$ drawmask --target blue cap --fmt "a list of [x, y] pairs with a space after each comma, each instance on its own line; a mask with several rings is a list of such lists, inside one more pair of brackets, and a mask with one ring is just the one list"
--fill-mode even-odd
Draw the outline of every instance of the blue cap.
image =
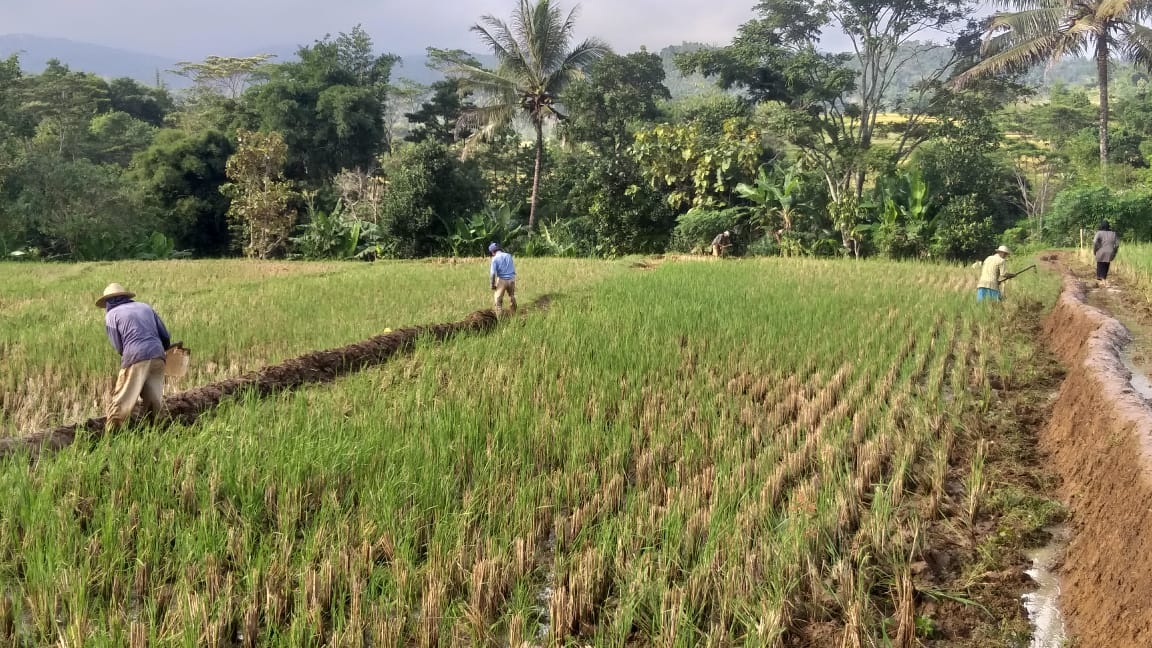
[[499, 244], [495, 242], [491, 242], [488, 248], [489, 253], [492, 253], [496, 251], [500, 248]]

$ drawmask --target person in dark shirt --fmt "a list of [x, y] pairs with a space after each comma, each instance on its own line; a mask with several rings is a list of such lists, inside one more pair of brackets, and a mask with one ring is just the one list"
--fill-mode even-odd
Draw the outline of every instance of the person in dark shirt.
[[726, 256], [727, 250], [731, 247], [730, 232], [726, 230], [714, 238], [711, 243], [712, 255], [715, 257], [719, 257]]
[[1094, 236], [1093, 248], [1096, 265], [1096, 278], [1101, 284], [1106, 286], [1111, 262], [1115, 259], [1119, 246], [1119, 241], [1116, 233], [1112, 229], [1108, 221], [1102, 221]]
[[116, 282], [107, 286], [95, 305], [105, 309], [106, 332], [113, 347], [122, 359], [113, 395], [106, 409], [106, 428], [118, 427], [128, 420], [138, 400], [142, 398], [147, 409], [155, 415], [164, 411], [163, 399], [165, 352], [171, 345], [170, 336], [162, 320], [148, 304], [133, 301], [134, 294]]

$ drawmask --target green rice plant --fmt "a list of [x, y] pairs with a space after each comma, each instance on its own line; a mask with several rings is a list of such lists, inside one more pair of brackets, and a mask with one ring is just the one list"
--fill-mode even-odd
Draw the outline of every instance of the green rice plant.
[[[160, 429], [140, 428], [75, 445], [30, 467], [21, 457], [0, 462], [0, 538], [0, 583], [12, 583], [10, 610], [28, 644], [58, 644], [80, 629], [116, 645], [211, 645], [225, 634], [242, 645], [448, 645], [453, 643], [639, 645], [783, 645], [805, 623], [831, 618], [858, 628], [861, 640], [882, 636], [880, 608], [866, 596], [891, 573], [852, 573], [856, 594], [832, 605], [825, 583], [862, 551], [877, 557], [915, 533], [906, 483], [944, 483], [951, 446], [980, 390], [979, 371], [993, 372], [1009, 346], [995, 344], [1010, 315], [975, 305], [965, 269], [900, 263], [774, 259], [728, 263], [669, 261], [642, 273], [621, 264], [524, 260], [525, 299], [546, 291], [564, 295], [548, 309], [506, 322], [492, 332], [436, 344], [423, 339], [412, 354], [333, 382], [261, 399], [250, 394], [226, 402], [194, 424]], [[452, 318], [487, 304], [473, 282], [487, 270], [480, 261], [452, 264], [290, 265], [234, 264], [171, 265], [170, 287], [196, 272], [218, 276], [219, 289], [184, 295], [195, 346], [222, 366], [244, 351], [234, 370], [314, 348], [344, 343], [395, 325]], [[67, 355], [22, 327], [19, 367], [49, 367], [78, 384], [104, 374], [107, 349], [92, 350], [92, 371], [66, 373]], [[100, 266], [45, 266], [43, 281], [80, 296]], [[216, 302], [238, 310], [243, 289], [273, 296], [283, 315], [260, 301], [247, 319], [211, 308]], [[145, 293], [165, 294], [162, 278], [130, 265], [116, 278]], [[1041, 274], [1015, 291], [1015, 299], [1050, 299], [1055, 278]], [[413, 303], [410, 291], [366, 293], [363, 284], [401, 279], [429, 302]], [[49, 303], [24, 304], [0, 291], [13, 312], [45, 313]], [[211, 336], [223, 325], [236, 326], [242, 346]], [[90, 324], [86, 305], [73, 324]]]
[[981, 438], [977, 442], [971, 461], [968, 473], [965, 480], [965, 520], [970, 529], [974, 525], [989, 487], [985, 466], [988, 450], [988, 440]]

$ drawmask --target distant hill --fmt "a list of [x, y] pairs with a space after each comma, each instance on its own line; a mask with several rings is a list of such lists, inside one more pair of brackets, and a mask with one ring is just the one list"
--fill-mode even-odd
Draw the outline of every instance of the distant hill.
[[168, 72], [178, 62], [161, 56], [57, 38], [50, 38], [21, 34], [0, 35], [0, 57], [6, 58], [13, 54], [19, 55], [22, 69], [29, 72], [37, 73], [43, 70], [50, 59], [58, 59], [74, 70], [89, 72], [106, 78], [129, 77], [148, 84], [155, 84], [158, 77], [171, 87], [181, 87], [188, 84], [185, 80]]
[[[57, 59], [74, 70], [88, 72], [107, 78], [128, 77], [150, 85], [156, 84], [158, 76], [169, 88], [180, 89], [189, 86], [188, 79], [169, 73], [179, 60], [144, 53], [64, 39], [43, 37], [24, 34], [0, 35], [0, 59], [15, 54], [19, 55], [22, 69], [31, 73], [40, 73], [51, 59]], [[393, 80], [405, 78], [427, 86], [443, 76], [426, 66], [428, 58], [424, 53], [401, 55], [402, 61], [393, 72]], [[243, 52], [221, 52], [220, 55], [249, 56], [264, 53], [275, 54], [274, 62], [283, 62], [295, 59], [299, 45], [279, 44]]]

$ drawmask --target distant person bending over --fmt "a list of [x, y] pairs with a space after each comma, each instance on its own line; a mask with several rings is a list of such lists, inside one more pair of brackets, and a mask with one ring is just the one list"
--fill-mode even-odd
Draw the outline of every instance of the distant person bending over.
[[119, 371], [113, 396], [106, 409], [106, 428], [117, 427], [127, 422], [138, 400], [142, 397], [146, 408], [155, 415], [164, 411], [163, 397], [165, 362], [165, 352], [171, 345], [169, 333], [161, 319], [148, 304], [133, 301], [134, 294], [115, 282], [106, 287], [96, 305], [105, 309], [106, 332], [113, 347], [122, 357], [121, 367]]
[[1001, 244], [995, 252], [984, 260], [981, 267], [981, 273], [977, 290], [977, 302], [987, 299], [991, 301], [1000, 301], [1001, 297], [1000, 289], [1002, 282], [1015, 276], [1015, 275], [1006, 271], [1006, 259], [1010, 252], [1008, 248]]
[[726, 256], [728, 248], [731, 248], [730, 237], [730, 232], [726, 230], [714, 238], [711, 243], [712, 255], [715, 257], [719, 257]]
[[1096, 262], [1096, 278], [1103, 285], [1107, 286], [1107, 282], [1110, 266], [1118, 251], [1119, 241], [1116, 233], [1112, 230], [1108, 221], [1104, 221], [1100, 223], [1099, 229], [1095, 234], [1093, 242], [1093, 249]]
[[515, 287], [516, 274], [512, 256], [501, 249], [498, 243], [492, 242], [487, 249], [492, 256], [490, 275], [491, 288], [494, 292], [494, 309], [497, 315], [501, 315], [503, 306], [503, 300], [505, 293], [509, 297], [511, 314], [515, 316], [517, 309], [517, 302], [515, 294]]

